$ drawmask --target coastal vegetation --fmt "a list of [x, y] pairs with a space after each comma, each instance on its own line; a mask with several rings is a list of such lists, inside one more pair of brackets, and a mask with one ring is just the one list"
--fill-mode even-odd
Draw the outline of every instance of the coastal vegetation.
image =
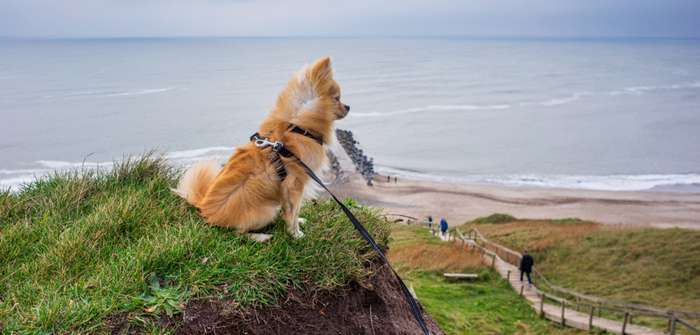
[[[303, 228], [306, 235], [304, 239], [293, 239], [287, 235], [280, 219], [268, 229], [274, 236], [270, 243], [257, 243], [230, 230], [206, 225], [192, 208], [170, 192], [179, 172], [165, 164], [162, 159], [148, 155], [144, 158], [124, 160], [109, 171], [90, 170], [56, 174], [28, 184], [18, 192], [0, 192], [0, 332], [11, 333], [95, 333], [110, 332], [109, 326], [117, 319], [127, 322], [127, 329], [148, 333], [169, 333], [177, 325], [167, 321], [180, 314], [189, 300], [203, 298], [228, 300], [238, 309], [275, 304], [291, 290], [332, 290], [346, 285], [351, 280], [362, 282], [371, 273], [367, 266], [375, 256], [335, 204], [328, 202], [310, 202], [305, 205], [301, 214], [308, 222]], [[386, 245], [390, 231], [389, 224], [370, 208], [356, 206], [353, 210], [380, 243]]]
[[[558, 286], [568, 288], [585, 294], [613, 300], [683, 311], [700, 311], [700, 231], [677, 228], [659, 228], [604, 225], [577, 219], [549, 220], [514, 219], [496, 224], [485, 224], [477, 220], [467, 223], [467, 227], [473, 223], [489, 239], [518, 251], [526, 249], [535, 257], [537, 270]], [[661, 319], [643, 319], [644, 323], [659, 328], [665, 328], [665, 321]]]
[[[562, 328], [555, 324], [539, 318], [535, 311], [495, 272], [482, 264], [480, 254], [472, 252], [460, 245], [442, 241], [438, 238], [431, 235], [429, 230], [417, 225], [394, 225], [392, 230], [389, 257], [406, 282], [416, 293], [421, 303], [447, 334], [584, 334], [585, 332], [568, 328]], [[476, 273], [480, 277], [475, 281], [451, 281], [443, 277], [444, 272]]]

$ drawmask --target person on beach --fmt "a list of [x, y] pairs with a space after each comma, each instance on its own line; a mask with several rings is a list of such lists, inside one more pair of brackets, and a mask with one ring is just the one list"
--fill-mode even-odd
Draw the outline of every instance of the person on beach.
[[431, 215], [430, 214], [427, 218], [429, 228], [432, 229], [433, 219]]
[[523, 274], [526, 274], [528, 281], [528, 283], [531, 287], [532, 283], [531, 276], [532, 268], [533, 264], [534, 266], [534, 260], [527, 250], [523, 250], [523, 256], [522, 256], [519, 268], [520, 270], [520, 280], [522, 283], [523, 279]]
[[443, 216], [440, 221], [440, 225], [441, 237], [444, 240], [448, 229], [448, 224], [445, 218]]

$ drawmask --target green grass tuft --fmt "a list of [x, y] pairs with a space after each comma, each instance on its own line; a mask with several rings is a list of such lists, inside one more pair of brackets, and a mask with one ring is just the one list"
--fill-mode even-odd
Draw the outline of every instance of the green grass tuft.
[[[241, 307], [274, 304], [292, 287], [330, 289], [344, 285], [350, 280], [365, 278], [368, 274], [365, 266], [374, 255], [335, 204], [329, 202], [307, 203], [300, 214], [309, 222], [302, 228], [307, 236], [295, 240], [286, 234], [283, 222], [278, 218], [268, 230], [275, 236], [270, 243], [262, 244], [237, 235], [232, 230], [208, 226], [198, 216], [196, 211], [170, 192], [180, 174], [161, 159], [148, 156], [138, 159], [128, 159], [118, 164], [110, 171], [86, 171], [55, 174], [27, 185], [18, 193], [0, 192], [0, 317], [6, 332], [53, 333], [87, 333], [104, 332], [103, 321], [113, 315], [127, 313], [129, 320], [148, 332], [161, 330], [155, 319], [162, 314], [177, 314], [187, 299], [210, 297], [230, 299]], [[380, 243], [387, 244], [390, 227], [373, 209], [356, 206], [353, 210]]]
[[498, 224], [511, 222], [517, 220], [516, 218], [508, 214], [495, 213], [485, 217], [477, 218], [467, 223], [476, 224]]

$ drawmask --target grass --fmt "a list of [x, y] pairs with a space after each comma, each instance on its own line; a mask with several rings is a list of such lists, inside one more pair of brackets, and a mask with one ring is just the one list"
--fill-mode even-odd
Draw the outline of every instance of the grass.
[[516, 220], [516, 218], [510, 215], [506, 214], [499, 213], [495, 213], [491, 215], [486, 217], [481, 217], [476, 219], [471, 222], [473, 224], [498, 224], [511, 222]]
[[[537, 269], [559, 286], [573, 289], [582, 293], [627, 302], [688, 311], [700, 311], [700, 235], [700, 231], [674, 228], [670, 229], [612, 226], [605, 226], [589, 222], [569, 219], [563, 222], [556, 220], [516, 220], [507, 224], [479, 225], [479, 230], [493, 240], [516, 250], [528, 249], [533, 251]], [[642, 322], [660, 329], [665, 327], [665, 321], [656, 319], [641, 319]]]
[[477, 227], [480, 231], [488, 237], [514, 250], [521, 252], [525, 249], [536, 252], [541, 251], [558, 244], [563, 241], [575, 239], [601, 229], [603, 226], [593, 222], [583, 221], [575, 219], [553, 220], [521, 220], [515, 219], [507, 223], [490, 224], [486, 223], [479, 223]]
[[[302, 228], [307, 237], [294, 240], [286, 234], [279, 218], [269, 229], [275, 236], [269, 244], [256, 243], [230, 230], [207, 226], [191, 208], [169, 191], [179, 174], [158, 158], [148, 156], [118, 163], [112, 171], [88, 171], [57, 174], [29, 184], [18, 193], [0, 192], [0, 327], [7, 333], [105, 333], [105, 320], [117, 314], [126, 314], [130, 323], [148, 333], [171, 332], [157, 324], [159, 316], [179, 314], [185, 301], [206, 297], [230, 299], [241, 307], [275, 304], [291, 287], [329, 289], [345, 285], [349, 280], [365, 278], [368, 274], [365, 266], [373, 255], [339, 209], [330, 202], [307, 203], [300, 214], [309, 222]], [[357, 207], [353, 211], [383, 245], [388, 241], [389, 226], [373, 209]]]
[[[574, 334], [584, 334], [584, 332], [572, 329], [563, 329], [556, 325], [538, 317], [535, 312], [497, 273], [482, 265], [479, 255], [471, 252], [456, 244], [442, 242], [422, 226], [394, 225], [390, 245], [389, 258], [410, 287], [414, 289], [421, 303], [446, 334]], [[474, 282], [449, 281], [442, 276], [442, 272], [455, 272], [478, 273], [480, 279]]]

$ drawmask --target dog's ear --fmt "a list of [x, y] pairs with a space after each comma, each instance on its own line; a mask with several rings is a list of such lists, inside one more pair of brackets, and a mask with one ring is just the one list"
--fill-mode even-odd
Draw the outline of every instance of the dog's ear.
[[308, 74], [309, 78], [313, 83], [318, 84], [323, 83], [332, 79], [332, 72], [331, 61], [329, 57], [323, 57], [315, 62], [310, 68]]

